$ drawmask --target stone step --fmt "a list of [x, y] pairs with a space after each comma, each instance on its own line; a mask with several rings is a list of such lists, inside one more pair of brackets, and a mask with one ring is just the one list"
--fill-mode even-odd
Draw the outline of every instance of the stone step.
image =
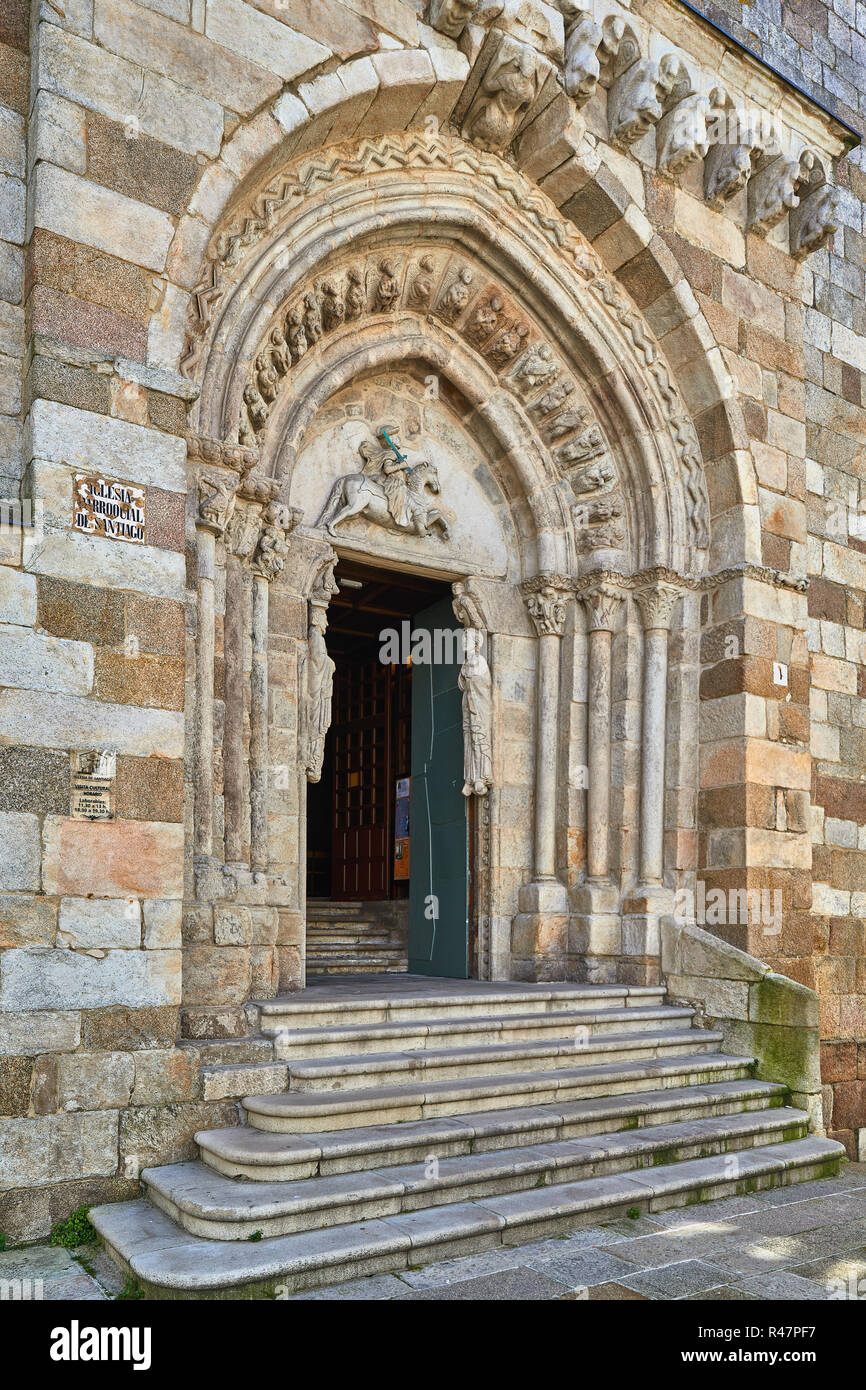
[[250, 1125], [263, 1131], [304, 1133], [419, 1120], [476, 1111], [500, 1110], [647, 1091], [749, 1078], [754, 1059], [709, 1053], [694, 1053], [655, 1059], [581, 1066], [567, 1069], [436, 1082], [428, 1081], [342, 1092], [314, 1091], [297, 1093], [293, 1091], [246, 1097], [242, 1103]]
[[151, 1200], [186, 1230], [209, 1239], [247, 1240], [258, 1232], [268, 1238], [306, 1230], [555, 1185], [721, 1154], [738, 1154], [753, 1147], [804, 1138], [808, 1132], [809, 1114], [789, 1107], [771, 1111], [677, 1123], [634, 1131], [615, 1131], [600, 1137], [564, 1140], [452, 1157], [436, 1154], [416, 1163], [381, 1165], [378, 1169], [297, 1181], [261, 1183], [249, 1186], [215, 1172], [200, 1162], [180, 1163], [142, 1171], [141, 1179]]
[[665, 988], [658, 986], [632, 986], [550, 985], [478, 990], [450, 990], [434, 995], [420, 983], [417, 995], [411, 997], [403, 987], [398, 995], [389, 995], [383, 987], [377, 999], [375, 981], [366, 982], [361, 998], [339, 994], [342, 986], [335, 986], [333, 995], [323, 986], [321, 999], [310, 999], [311, 990], [303, 991], [303, 998], [290, 996], [255, 1002], [260, 1014], [262, 1032], [291, 1028], [343, 1024], [373, 1024], [459, 1016], [538, 1012], [545, 1013], [580, 1007], [638, 1007], [664, 1002]]
[[378, 960], [374, 962], [358, 957], [349, 957], [318, 961], [314, 956], [308, 960], [307, 980], [315, 982], [316, 977], [355, 975], [367, 971], [384, 972], [394, 974], [408, 973], [408, 962], [405, 957], [401, 958], [396, 956], [385, 961]]
[[213, 1240], [194, 1237], [145, 1200], [92, 1207], [89, 1216], [117, 1264], [141, 1283], [147, 1297], [233, 1297], [241, 1286], [246, 1297], [269, 1297], [370, 1274], [398, 1270], [501, 1245], [514, 1245], [625, 1216], [630, 1209], [644, 1213], [829, 1175], [837, 1171], [844, 1149], [833, 1141], [812, 1137], [741, 1151], [734, 1166], [726, 1154], [452, 1204], [257, 1241]]
[[663, 1023], [666, 1031], [690, 1028], [694, 1009], [661, 1005], [649, 1008], [564, 1010], [553, 1014], [519, 1014], [465, 1018], [421, 1019], [408, 1023], [355, 1025], [282, 1030], [265, 1029], [266, 1036], [274, 1038], [277, 1055], [281, 1061], [304, 1056], [317, 1057], [383, 1051], [384, 1045], [394, 1042], [398, 1051], [423, 1050], [438, 1046], [445, 1038], [452, 1047], [483, 1043], [505, 1043], [593, 1036], [600, 1034], [648, 1031], [648, 1024]]
[[423, 1161], [432, 1151], [445, 1158], [581, 1137], [707, 1118], [770, 1110], [783, 1106], [788, 1094], [785, 1086], [761, 1081], [741, 1080], [514, 1109], [463, 1113], [457, 1118], [442, 1118], [399, 1124], [319, 1132], [314, 1136], [269, 1132], [248, 1126], [202, 1131], [195, 1135], [203, 1161], [217, 1172], [254, 1181], [270, 1182], [359, 1171], [390, 1162]]
[[295, 1092], [362, 1090], [418, 1082], [446, 1082], [454, 1078], [480, 1079], [514, 1072], [549, 1071], [606, 1061], [613, 1062], [710, 1051], [725, 1038], [720, 1031], [677, 1029], [667, 1032], [652, 1029], [644, 1032], [603, 1034], [595, 1037], [582, 1034], [564, 1040], [521, 1042], [420, 1050], [319, 1057], [292, 1058], [288, 1064], [290, 1091]]

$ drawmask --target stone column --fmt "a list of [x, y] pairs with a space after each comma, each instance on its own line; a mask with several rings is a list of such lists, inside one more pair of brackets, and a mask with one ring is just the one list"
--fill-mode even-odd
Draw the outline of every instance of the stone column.
[[225, 705], [223, 738], [224, 842], [226, 863], [241, 865], [244, 854], [244, 759], [243, 736], [244, 701], [243, 660], [245, 625], [245, 592], [242, 562], [236, 554], [228, 554], [226, 562], [226, 595], [224, 629], [225, 678]]
[[196, 695], [193, 739], [195, 792], [194, 805], [194, 853], [200, 857], [211, 857], [213, 850], [213, 744], [215, 573], [217, 537], [222, 535], [234, 509], [236, 482], [203, 475], [198, 481], [198, 504], [196, 516], [197, 570]]
[[614, 982], [617, 976], [617, 961], [621, 948], [621, 929], [619, 889], [611, 880], [610, 863], [611, 688], [613, 633], [619, 618], [626, 591], [617, 584], [601, 578], [580, 593], [587, 614], [588, 640], [587, 789], [587, 873], [585, 883], [572, 891], [572, 902], [575, 912], [569, 927], [569, 972], [572, 977], [596, 983]]
[[535, 814], [533, 838], [533, 880], [518, 891], [519, 911], [512, 924], [513, 969], [516, 978], [546, 980], [566, 978], [568, 919], [568, 891], [556, 876], [556, 810], [559, 721], [560, 647], [564, 627], [569, 593], [566, 581], [557, 576], [540, 576], [523, 588], [529, 613], [539, 639], [536, 684], [535, 777]]
[[610, 825], [611, 713], [611, 663], [612, 635], [623, 599], [623, 592], [611, 584], [603, 583], [581, 594], [587, 612], [589, 635], [588, 718], [587, 875], [589, 882], [609, 883]]
[[645, 631], [640, 826], [640, 889], [661, 886], [663, 881], [663, 854], [668, 643], [672, 613], [679, 596], [678, 590], [669, 583], [660, 582], [635, 592], [635, 599], [642, 617]]
[[527, 596], [528, 608], [538, 636], [538, 657], [536, 699], [535, 821], [534, 830], [534, 874], [536, 881], [555, 878], [555, 854], [558, 726], [561, 641], [566, 613], [565, 595], [551, 585]]

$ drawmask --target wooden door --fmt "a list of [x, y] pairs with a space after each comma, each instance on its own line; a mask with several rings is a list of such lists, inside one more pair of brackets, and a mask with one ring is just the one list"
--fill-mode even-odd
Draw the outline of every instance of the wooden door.
[[343, 666], [335, 683], [332, 730], [333, 742], [333, 797], [332, 898], [340, 900], [382, 900], [390, 895], [390, 829], [393, 793], [392, 786], [390, 668], [374, 658]]

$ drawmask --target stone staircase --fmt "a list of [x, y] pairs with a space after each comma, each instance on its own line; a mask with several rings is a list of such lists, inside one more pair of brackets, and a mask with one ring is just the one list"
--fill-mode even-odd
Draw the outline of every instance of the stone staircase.
[[695, 1028], [692, 1009], [668, 1005], [661, 987], [490, 984], [383, 977], [324, 985], [258, 1005], [260, 1035], [237, 1044], [214, 1044], [203, 1074], [206, 1096], [242, 1094], [242, 1126], [198, 1133], [199, 1160], [146, 1170], [140, 1175], [147, 1199], [94, 1208], [90, 1215], [113, 1259], [153, 1297], [269, 1297], [475, 1251], [547, 1237], [586, 1225], [836, 1173], [843, 1151], [839, 1144], [809, 1134], [809, 1116], [791, 1105], [785, 1086], [755, 1079], [753, 1059], [720, 1053], [721, 1034]]
[[366, 972], [405, 972], [408, 968], [408, 899], [387, 902], [335, 901], [310, 898], [307, 907], [307, 975], [350, 975]]

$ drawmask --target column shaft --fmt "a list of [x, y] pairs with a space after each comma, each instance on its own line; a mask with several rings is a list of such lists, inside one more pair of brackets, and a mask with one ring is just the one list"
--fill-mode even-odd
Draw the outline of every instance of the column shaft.
[[252, 650], [250, 722], [250, 795], [251, 817], [251, 868], [262, 871], [268, 867], [267, 805], [268, 759], [268, 579], [255, 572], [253, 579]]
[[200, 527], [197, 531], [197, 599], [196, 674], [196, 695], [194, 737], [195, 788], [194, 811], [194, 849], [198, 855], [211, 855], [213, 846], [213, 755], [214, 635], [214, 610], [215, 536], [211, 530]]

